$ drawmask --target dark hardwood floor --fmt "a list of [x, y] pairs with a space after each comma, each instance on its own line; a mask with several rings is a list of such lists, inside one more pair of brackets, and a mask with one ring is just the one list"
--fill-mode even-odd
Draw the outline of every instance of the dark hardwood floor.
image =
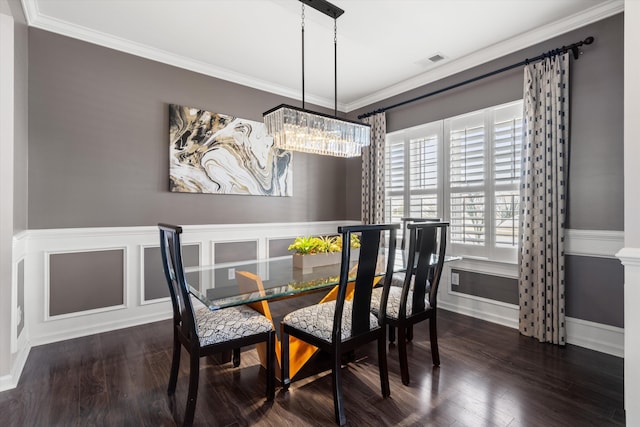
[[[375, 343], [355, 355], [355, 360], [344, 368], [344, 390], [348, 424], [354, 426], [623, 426], [623, 360], [571, 345], [561, 348], [520, 336], [515, 330], [441, 310], [439, 314], [440, 368], [432, 367], [426, 324], [415, 330], [414, 342], [409, 349], [411, 387], [403, 386], [400, 379], [396, 347], [391, 345], [388, 352], [391, 388], [391, 398], [381, 398]], [[32, 348], [17, 389], [0, 393], [0, 426], [173, 426], [183, 417], [187, 388], [187, 356], [183, 351], [181, 371], [174, 404], [166, 395], [171, 353], [171, 321], [155, 323]], [[334, 426], [330, 374], [321, 371], [329, 362], [321, 354], [284, 395], [279, 389], [272, 404], [265, 403], [264, 370], [260, 368], [255, 349], [245, 349], [240, 368], [233, 368], [230, 363], [219, 365], [206, 357], [201, 360], [200, 387], [196, 412], [196, 425], [237, 426]]]

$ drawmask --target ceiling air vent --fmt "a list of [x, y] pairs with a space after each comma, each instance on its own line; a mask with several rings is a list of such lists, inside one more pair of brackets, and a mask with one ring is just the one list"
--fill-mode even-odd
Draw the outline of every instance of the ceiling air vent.
[[435, 53], [418, 61], [416, 61], [416, 64], [425, 67], [433, 66], [432, 65], [445, 59], [447, 58], [442, 54], [440, 53]]

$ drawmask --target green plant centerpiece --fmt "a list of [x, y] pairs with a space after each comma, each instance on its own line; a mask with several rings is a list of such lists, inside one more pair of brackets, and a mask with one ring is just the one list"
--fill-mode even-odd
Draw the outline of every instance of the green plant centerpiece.
[[[337, 264], [341, 263], [342, 241], [342, 236], [300, 236], [295, 238], [294, 242], [288, 246], [288, 250], [294, 252], [293, 257], [293, 262], [294, 268], [302, 269], [304, 273], [311, 272], [314, 267]], [[359, 235], [352, 233], [350, 241], [352, 255], [352, 259], [356, 257], [360, 247]]]

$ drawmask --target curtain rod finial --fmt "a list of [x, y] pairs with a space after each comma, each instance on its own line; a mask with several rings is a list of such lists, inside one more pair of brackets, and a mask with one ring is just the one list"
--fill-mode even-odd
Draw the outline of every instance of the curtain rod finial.
[[586, 38], [583, 43], [587, 45], [589, 45], [593, 43], [594, 41], [594, 37], [590, 36]]

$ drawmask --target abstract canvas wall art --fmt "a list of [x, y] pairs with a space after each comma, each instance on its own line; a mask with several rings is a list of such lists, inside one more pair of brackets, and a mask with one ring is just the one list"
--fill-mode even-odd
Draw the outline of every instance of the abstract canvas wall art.
[[253, 195], [280, 196], [292, 196], [292, 153], [274, 148], [272, 138], [266, 134], [266, 129], [263, 123], [239, 118], [195, 108], [171, 104], [169, 108], [170, 158], [170, 191], [175, 192]]

